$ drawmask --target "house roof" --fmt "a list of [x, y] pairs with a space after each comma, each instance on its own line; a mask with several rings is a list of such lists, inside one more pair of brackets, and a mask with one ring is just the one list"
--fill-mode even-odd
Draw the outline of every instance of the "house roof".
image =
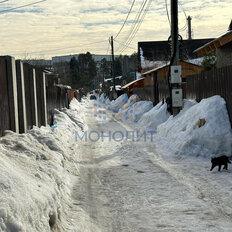
[[[144, 73], [142, 73], [142, 76], [155, 72], [162, 69], [163, 68], [164, 68], [170, 65], [170, 62], [168, 62], [168, 63], [159, 67], [157, 67], [148, 71]], [[202, 67], [196, 64], [194, 64], [190, 62], [184, 61], [180, 61], [180, 63], [184, 63], [189, 64], [193, 66]]]
[[198, 52], [196, 53], [200, 56], [208, 53], [230, 42], [232, 42], [232, 30], [229, 31], [215, 39], [208, 43], [207, 43], [204, 45], [195, 50], [194, 52]]
[[143, 80], [144, 80], [144, 78], [140, 78], [140, 79], [135, 80], [123, 86], [122, 89], [128, 88], [129, 87], [137, 82], [139, 82]]
[[[165, 61], [169, 59], [170, 53], [170, 46], [169, 41], [165, 40], [166, 41], [144, 41], [138, 42], [138, 51], [139, 65], [140, 66], [141, 66], [141, 50], [142, 48], [143, 57], [147, 60], [151, 61], [152, 60], [156, 60]], [[180, 59], [184, 60], [189, 58], [194, 59], [192, 58], [197, 58], [197, 54], [192, 52], [196, 49], [213, 40], [215, 38], [209, 38], [205, 39], [200, 39], [184, 40], [181, 42], [180, 53]], [[140, 70], [141, 67], [139, 67], [139, 72]]]

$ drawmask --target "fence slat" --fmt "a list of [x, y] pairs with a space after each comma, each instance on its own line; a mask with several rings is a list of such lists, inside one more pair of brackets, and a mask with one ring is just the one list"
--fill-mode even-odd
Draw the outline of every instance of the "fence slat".
[[198, 101], [202, 100], [201, 99], [210, 97], [214, 95], [219, 95], [223, 97], [225, 99], [231, 123], [232, 121], [232, 66], [229, 66], [201, 73], [196, 75], [190, 76], [186, 78], [187, 83], [186, 84], [186, 98], [191, 99], [195, 99]]

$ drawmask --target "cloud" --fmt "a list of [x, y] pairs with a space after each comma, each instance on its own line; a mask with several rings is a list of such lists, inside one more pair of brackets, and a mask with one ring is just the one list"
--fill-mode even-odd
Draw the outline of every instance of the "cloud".
[[[26, 54], [36, 57], [50, 57], [56, 55], [72, 54], [89, 51], [92, 53], [105, 54], [108, 46], [108, 38], [112, 35], [116, 35], [125, 19], [132, 2], [123, 0], [114, 1], [90, 0], [49, 0], [40, 4], [21, 9], [16, 11], [0, 14], [0, 23], [1, 21], [0, 34], [1, 38], [0, 49], [2, 56], [7, 54], [22, 58]], [[190, 0], [188, 1], [182, 1], [182, 7], [179, 7], [179, 27], [182, 28], [186, 25], [185, 15], [183, 9], [187, 15], [191, 15], [194, 34], [194, 38], [205, 38], [216, 37], [227, 30], [231, 17], [230, 0], [207, 0], [203, 1], [197, 0]], [[151, 9], [147, 14], [145, 19], [129, 47], [125, 52], [129, 54], [137, 50], [137, 41], [162, 40], [167, 40], [170, 34], [170, 30], [165, 7], [165, 1], [161, 0], [152, 1]], [[126, 25], [117, 40], [124, 43], [130, 31], [137, 13], [143, 1], [137, 0]], [[8, 2], [0, 4], [0, 11], [9, 8], [19, 6], [18, 0], [11, 0]], [[20, 5], [31, 3], [34, 0], [21, 0]], [[87, 45], [87, 44], [102, 41], [101, 43]], [[184, 31], [181, 36], [186, 37], [186, 31]], [[118, 44], [116, 48], [123, 47]]]

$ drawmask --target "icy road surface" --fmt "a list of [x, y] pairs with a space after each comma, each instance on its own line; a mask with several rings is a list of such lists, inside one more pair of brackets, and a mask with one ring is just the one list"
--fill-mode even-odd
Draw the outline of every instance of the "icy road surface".
[[[220, 202], [215, 194], [212, 186], [208, 186], [207, 180], [198, 177], [187, 172], [187, 170], [176, 165], [172, 165], [162, 159], [155, 149], [154, 144], [149, 141], [134, 142], [130, 141], [118, 142], [110, 141], [106, 138], [104, 141], [92, 142], [89, 139], [87, 142], [83, 141], [75, 155], [77, 155], [76, 172], [72, 194], [73, 201], [69, 213], [69, 222], [66, 231], [94, 232], [118, 232], [122, 231], [129, 232], [152, 232], [195, 231], [199, 232], [207, 231], [212, 232], [225, 231], [232, 231], [232, 221], [230, 209], [224, 210], [226, 206], [226, 202]], [[88, 126], [88, 131], [95, 131], [107, 133], [117, 131], [123, 131], [130, 130], [123, 123], [116, 120], [108, 115], [107, 120], [98, 120], [94, 115], [92, 106], [86, 109], [85, 115], [85, 119]]]

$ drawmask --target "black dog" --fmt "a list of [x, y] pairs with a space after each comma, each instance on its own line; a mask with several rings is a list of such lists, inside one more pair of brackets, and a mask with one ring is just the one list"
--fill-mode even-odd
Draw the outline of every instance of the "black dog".
[[221, 166], [224, 165], [223, 169], [227, 170], [228, 166], [228, 163], [231, 163], [228, 157], [224, 155], [216, 158], [212, 158], [211, 161], [212, 165], [210, 171], [212, 171], [214, 167], [219, 166], [218, 169], [219, 172], [221, 170]]

